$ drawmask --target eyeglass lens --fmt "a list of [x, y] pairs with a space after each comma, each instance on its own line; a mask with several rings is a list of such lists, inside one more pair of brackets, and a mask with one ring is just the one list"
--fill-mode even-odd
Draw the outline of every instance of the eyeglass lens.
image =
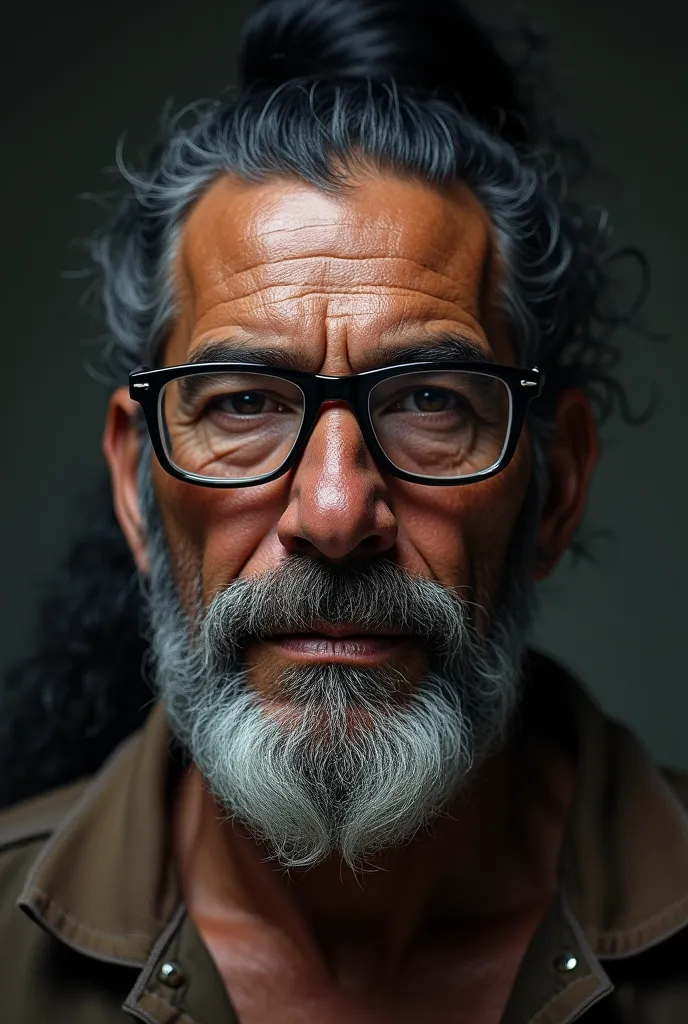
[[[245, 372], [191, 374], [169, 382], [161, 392], [160, 407], [162, 434], [168, 458], [179, 470], [200, 478], [245, 481], [265, 477], [280, 468], [294, 447], [304, 418], [305, 396], [296, 384], [283, 378]], [[503, 381], [488, 374], [466, 371], [423, 372], [398, 375], [379, 382], [369, 393], [369, 412], [375, 435], [387, 458], [400, 469], [423, 477], [460, 478], [488, 470], [500, 460], [507, 442], [511, 415], [511, 395]]]
[[506, 445], [511, 415], [511, 397], [507, 385], [498, 377], [470, 371], [441, 371], [406, 374], [385, 379], [373, 388], [369, 397], [369, 409], [376, 438], [390, 461], [401, 470], [421, 476], [441, 478], [460, 478], [482, 472], [493, 467], [500, 459]]

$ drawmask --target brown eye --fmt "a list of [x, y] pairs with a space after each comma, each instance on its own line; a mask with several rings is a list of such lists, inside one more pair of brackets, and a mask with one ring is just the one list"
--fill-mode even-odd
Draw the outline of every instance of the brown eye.
[[237, 413], [244, 414], [256, 414], [263, 411], [266, 403], [264, 396], [256, 392], [247, 392], [240, 395], [237, 395], [232, 398], [232, 406]]
[[414, 410], [425, 413], [437, 413], [456, 408], [457, 404], [456, 396], [449, 391], [439, 388], [426, 388], [416, 390], [409, 396]]
[[241, 415], [257, 415], [263, 412], [267, 411], [268, 400], [263, 393], [255, 391], [249, 391], [241, 393], [237, 393], [225, 396], [215, 404], [223, 411]]

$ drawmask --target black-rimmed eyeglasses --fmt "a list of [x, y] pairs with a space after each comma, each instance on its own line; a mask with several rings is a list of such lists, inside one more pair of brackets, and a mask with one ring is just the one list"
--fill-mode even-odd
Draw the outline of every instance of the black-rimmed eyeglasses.
[[341, 378], [238, 362], [211, 362], [132, 372], [129, 381], [130, 396], [141, 404], [157, 458], [168, 473], [187, 482], [213, 487], [241, 487], [272, 481], [288, 471], [302, 455], [324, 401], [345, 401], [355, 414], [367, 446], [380, 467], [403, 480], [430, 485], [459, 485], [490, 477], [505, 468], [514, 454], [530, 400], [541, 393], [545, 377], [539, 370], [472, 362], [445, 361], [396, 365]]

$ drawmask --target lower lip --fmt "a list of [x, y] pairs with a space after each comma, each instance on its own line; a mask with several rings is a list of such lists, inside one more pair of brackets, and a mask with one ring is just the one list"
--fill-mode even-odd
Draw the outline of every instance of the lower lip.
[[322, 635], [290, 635], [292, 636], [277, 637], [269, 642], [285, 655], [298, 660], [313, 662], [317, 661], [335, 663], [377, 664], [386, 661], [406, 638], [401, 636], [385, 636], [355, 635], [336, 638]]

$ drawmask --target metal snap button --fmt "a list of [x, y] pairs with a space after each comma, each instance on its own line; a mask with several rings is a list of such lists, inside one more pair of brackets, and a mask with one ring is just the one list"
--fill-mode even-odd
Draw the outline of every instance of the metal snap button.
[[578, 960], [574, 955], [568, 952], [562, 952], [555, 960], [555, 966], [558, 971], [565, 973], [572, 971], [578, 966]]
[[177, 988], [181, 986], [184, 982], [184, 976], [177, 963], [170, 961], [162, 964], [159, 970], [159, 977], [161, 981], [170, 987]]

